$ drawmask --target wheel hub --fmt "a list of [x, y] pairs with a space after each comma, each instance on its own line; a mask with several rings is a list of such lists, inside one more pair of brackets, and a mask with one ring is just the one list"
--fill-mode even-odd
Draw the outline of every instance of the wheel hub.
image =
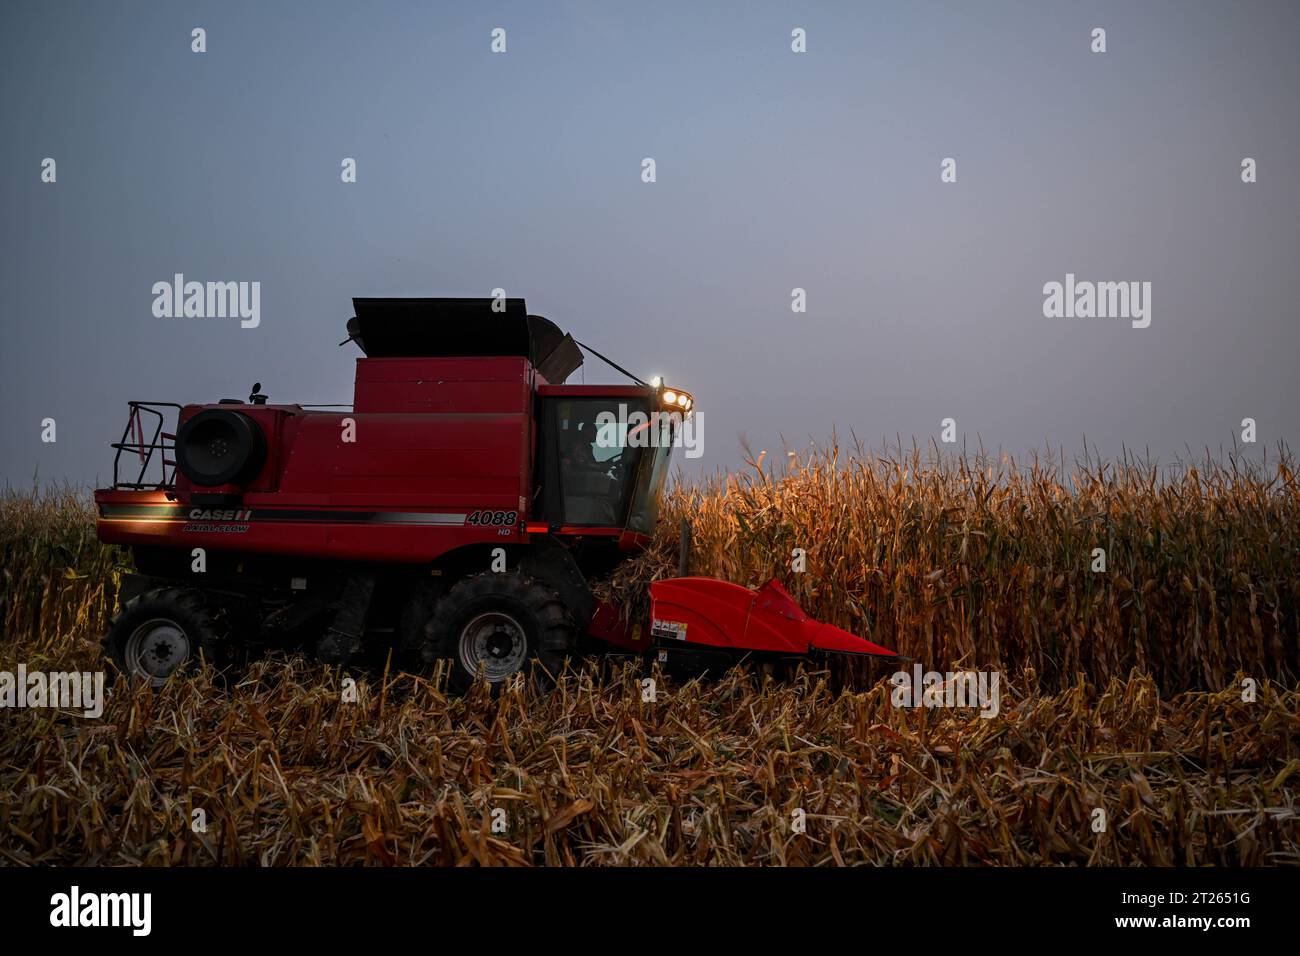
[[155, 686], [161, 686], [191, 655], [190, 641], [182, 628], [174, 622], [166, 619], [153, 619], [142, 624], [133, 631], [126, 643], [124, 654], [129, 671], [133, 675], [147, 680]]
[[522, 625], [508, 613], [493, 611], [476, 615], [462, 629], [458, 643], [460, 663], [469, 673], [477, 676], [481, 672], [490, 683], [498, 683], [521, 670], [527, 657], [527, 639]]

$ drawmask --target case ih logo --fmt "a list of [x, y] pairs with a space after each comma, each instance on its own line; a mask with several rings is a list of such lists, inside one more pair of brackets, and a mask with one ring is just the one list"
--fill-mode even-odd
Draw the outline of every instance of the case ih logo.
[[235, 509], [215, 510], [195, 508], [189, 512], [188, 518], [193, 521], [250, 521], [253, 516], [252, 510], [244, 509]]
[[248, 509], [213, 509], [193, 508], [185, 515], [189, 519], [182, 529], [183, 532], [196, 533], [246, 534], [251, 527], [249, 523], [253, 516], [253, 511]]

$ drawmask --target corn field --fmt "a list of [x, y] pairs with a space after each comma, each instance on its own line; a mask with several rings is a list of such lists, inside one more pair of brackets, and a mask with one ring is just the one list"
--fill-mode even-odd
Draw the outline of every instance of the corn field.
[[[482, 689], [451, 697], [440, 672], [354, 671], [359, 699], [346, 698], [343, 674], [305, 658], [265, 657], [223, 681], [207, 671], [154, 690], [118, 682], [98, 721], [55, 709], [0, 709], [0, 861], [12, 865], [1295, 865], [1300, 862], [1300, 693], [1297, 689], [1300, 517], [1290, 455], [1249, 468], [1233, 456], [1164, 474], [1136, 461], [1059, 463], [829, 447], [787, 457], [775, 471], [758, 455], [746, 471], [680, 485], [670, 493], [655, 545], [598, 588], [634, 616], [644, 609], [648, 581], [677, 573], [679, 522], [691, 525], [690, 570], [754, 586], [776, 576], [809, 613], [915, 658], [930, 670], [994, 670], [1003, 675], [1000, 711], [989, 719], [970, 709], [897, 707], [885, 676], [851, 665], [814, 666], [778, 681], [741, 667], [716, 680], [682, 682], [638, 664], [578, 661], [551, 688], [520, 679], [495, 698]], [[96, 542], [88, 496], [69, 490], [0, 495], [1, 669], [100, 670], [98, 647], [128, 555]], [[642, 692], [647, 673], [658, 681], [653, 701]]]
[[[1084, 459], [1071, 468], [1034, 458], [1026, 466], [981, 455], [941, 457], [915, 448], [880, 457], [833, 447], [792, 456], [778, 477], [756, 460], [748, 471], [676, 488], [667, 499], [662, 532], [652, 552], [622, 568], [602, 593], [614, 599], [640, 598], [648, 581], [677, 574], [679, 522], [688, 520], [692, 533], [689, 571], [755, 586], [776, 576], [811, 617], [845, 628], [941, 671], [954, 668], [1034, 670], [1036, 689], [1063, 690], [1081, 674], [1096, 685], [1137, 672], [1150, 676], [1162, 692], [1223, 689], [1239, 672], [1293, 686], [1300, 669], [1300, 494], [1287, 452], [1273, 466], [1248, 465], [1235, 456], [1166, 474], [1130, 459], [1115, 464]], [[795, 549], [804, 551], [806, 571], [792, 572]]]

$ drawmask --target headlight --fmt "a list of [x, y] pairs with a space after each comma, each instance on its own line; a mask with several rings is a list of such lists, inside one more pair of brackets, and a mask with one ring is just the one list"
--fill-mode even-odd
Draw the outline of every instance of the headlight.
[[687, 413], [692, 409], [694, 402], [693, 397], [688, 393], [679, 389], [665, 389], [660, 394], [660, 400], [663, 410], [670, 412]]

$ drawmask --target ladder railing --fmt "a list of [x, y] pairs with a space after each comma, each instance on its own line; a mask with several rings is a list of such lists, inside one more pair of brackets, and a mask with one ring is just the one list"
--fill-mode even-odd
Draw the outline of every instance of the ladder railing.
[[[128, 401], [129, 415], [121, 440], [111, 445], [115, 450], [113, 488], [135, 490], [155, 489], [160, 490], [174, 488], [176, 461], [167, 455], [175, 453], [175, 434], [164, 430], [167, 415], [160, 409], [175, 409], [178, 415], [182, 406], [176, 403], [164, 402]], [[150, 480], [155, 451], [158, 455], [157, 480]], [[123, 476], [124, 467], [127, 475], [134, 475], [134, 480], [126, 480]], [[153, 429], [146, 442], [146, 429], [150, 425]], [[151, 419], [147, 426], [143, 419], [146, 414]], [[123, 463], [124, 452], [128, 457]], [[130, 460], [133, 453], [136, 461]]]

